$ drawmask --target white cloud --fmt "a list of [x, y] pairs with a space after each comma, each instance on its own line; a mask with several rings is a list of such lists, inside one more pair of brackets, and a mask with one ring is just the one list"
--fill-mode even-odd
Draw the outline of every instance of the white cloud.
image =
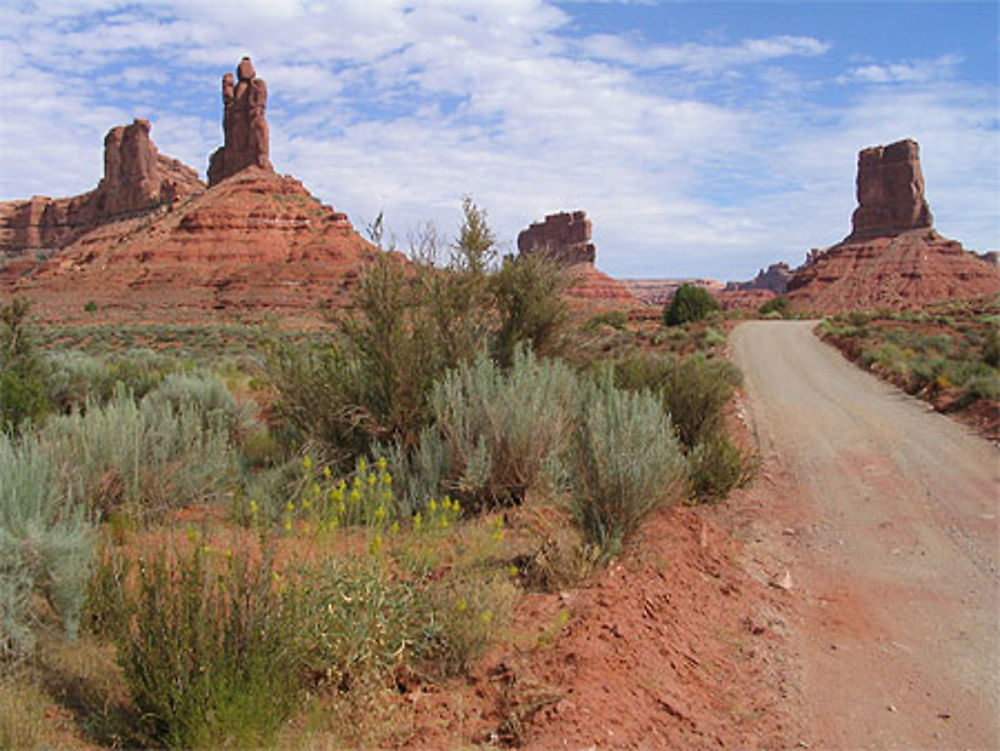
[[922, 59], [882, 64], [871, 64], [854, 67], [837, 80], [842, 83], [849, 83], [853, 82], [877, 84], [908, 83], [925, 83], [949, 79], [954, 76], [956, 68], [963, 61], [959, 55], [949, 54], [933, 59]]
[[724, 45], [712, 45], [697, 43], [686, 43], [672, 46], [650, 45], [637, 38], [610, 34], [598, 34], [583, 38], [580, 43], [581, 48], [589, 55], [599, 58], [645, 69], [672, 67], [703, 74], [716, 73], [730, 69], [791, 56], [819, 56], [831, 50], [831, 43], [808, 37], [783, 35], [760, 39], [746, 39], [736, 44]]

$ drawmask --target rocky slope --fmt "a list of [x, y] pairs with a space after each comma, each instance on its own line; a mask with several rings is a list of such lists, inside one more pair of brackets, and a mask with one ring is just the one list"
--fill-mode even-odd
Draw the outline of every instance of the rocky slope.
[[337, 304], [345, 287], [356, 277], [361, 263], [375, 250], [354, 231], [345, 215], [319, 203], [296, 179], [258, 167], [249, 167], [199, 195], [143, 216], [101, 225], [76, 240], [31, 276], [17, 282], [16, 289], [38, 300], [40, 308], [52, 313], [73, 313], [92, 300], [102, 308], [116, 308], [151, 315], [158, 309], [194, 313], [208, 309], [313, 309]]

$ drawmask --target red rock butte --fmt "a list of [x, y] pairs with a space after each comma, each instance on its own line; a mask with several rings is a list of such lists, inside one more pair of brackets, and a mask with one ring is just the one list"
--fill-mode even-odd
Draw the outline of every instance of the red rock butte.
[[1000, 275], [995, 267], [957, 242], [943, 237], [932, 228], [932, 215], [926, 199], [917, 142], [907, 139], [896, 143], [861, 150], [858, 160], [857, 189], [858, 206], [853, 215], [851, 235], [828, 249], [810, 251], [805, 263], [794, 272], [788, 282], [788, 295], [798, 309], [816, 311], [836, 311], [880, 307], [903, 309], [941, 300], [974, 298], [1000, 293]]
[[533, 223], [526, 229], [519, 233], [517, 241], [519, 252], [525, 254], [544, 252], [559, 263], [570, 265], [582, 263], [594, 263], [596, 258], [596, 248], [591, 241], [592, 224], [583, 210], [546, 215], [544, 221]]
[[110, 130], [105, 140], [105, 175], [93, 192], [65, 199], [42, 198], [0, 204], [0, 289], [32, 298], [42, 313], [60, 319], [78, 318], [89, 301], [121, 317], [196, 319], [213, 309], [318, 313], [320, 308], [342, 304], [344, 290], [357, 279], [361, 266], [376, 250], [355, 232], [346, 215], [320, 203], [296, 179], [275, 173], [267, 156], [267, 130], [263, 115], [267, 92], [247, 57], [238, 66], [239, 83], [229, 91], [223, 82], [225, 145], [212, 155], [214, 183], [207, 189], [192, 169], [159, 154], [149, 137], [150, 125], [144, 120]]
[[566, 294], [575, 298], [616, 302], [633, 303], [637, 300], [625, 285], [595, 268], [596, 248], [591, 241], [592, 223], [583, 210], [546, 215], [543, 221], [534, 223], [519, 233], [517, 242], [520, 253], [526, 255], [543, 253], [560, 265], [571, 267], [572, 283]]

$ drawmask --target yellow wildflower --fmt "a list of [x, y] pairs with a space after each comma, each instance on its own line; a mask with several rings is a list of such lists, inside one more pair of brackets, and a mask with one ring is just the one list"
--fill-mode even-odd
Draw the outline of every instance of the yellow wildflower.
[[303, 457], [301, 464], [304, 470], [308, 472], [312, 468], [313, 464], [310, 456], [307, 455]]
[[463, 597], [456, 602], [456, 610], [460, 612], [464, 612], [467, 608], [468, 604], [465, 598]]
[[384, 471], [387, 466], [387, 460], [383, 457], [379, 457], [376, 462], [376, 466], [380, 471]]
[[332, 473], [329, 467], [330, 466], [324, 466], [323, 470], [322, 471], [323, 476], [328, 479], [332, 476]]

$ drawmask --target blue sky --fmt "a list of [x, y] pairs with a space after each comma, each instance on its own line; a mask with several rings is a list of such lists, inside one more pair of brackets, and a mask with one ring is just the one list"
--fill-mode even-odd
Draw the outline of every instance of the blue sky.
[[407, 234], [429, 220], [447, 237], [455, 234], [462, 194], [471, 194], [487, 211], [502, 241], [513, 248], [519, 229], [553, 211], [584, 208], [593, 220], [599, 268], [619, 277], [707, 276], [741, 280], [775, 260], [799, 265], [808, 249], [833, 244], [849, 232], [858, 150], [910, 136], [920, 142], [928, 195], [938, 230], [978, 250], [1000, 249], [1000, 113], [998, 75], [998, 5], [994, 2], [559, 2], [548, 0], [286, 0], [187, 0], [141, 3], [106, 0], [47, 0], [0, 7], [0, 197], [63, 196], [90, 190], [101, 176], [103, 135], [112, 126], [146, 116], [159, 150], [205, 172], [208, 156], [221, 140], [219, 78], [247, 53], [268, 83], [272, 162], [361, 226], [382, 210], [404, 247]]

